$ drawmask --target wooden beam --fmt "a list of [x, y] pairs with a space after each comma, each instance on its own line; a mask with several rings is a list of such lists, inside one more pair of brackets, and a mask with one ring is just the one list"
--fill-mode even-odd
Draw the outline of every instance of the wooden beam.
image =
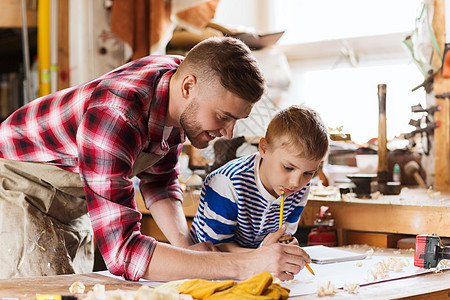
[[70, 78], [69, 55], [69, 0], [59, 0], [58, 7], [58, 66], [58, 85], [57, 89], [59, 90], [70, 87]]
[[[439, 127], [434, 130], [435, 147], [434, 151], [435, 157], [435, 178], [434, 189], [439, 190], [450, 191], [450, 98], [435, 98], [435, 103], [440, 106], [440, 111], [434, 113], [434, 117], [435, 121], [440, 123]], [[450, 22], [450, 19], [445, 21], [445, 0], [434, 0], [434, 9], [433, 26], [437, 41], [441, 54], [444, 52], [445, 40], [445, 22]], [[442, 77], [440, 72], [434, 77], [434, 93], [437, 95], [450, 92], [450, 78], [446, 79]], [[436, 52], [433, 58], [433, 64], [436, 66], [440, 66], [441, 62]]]

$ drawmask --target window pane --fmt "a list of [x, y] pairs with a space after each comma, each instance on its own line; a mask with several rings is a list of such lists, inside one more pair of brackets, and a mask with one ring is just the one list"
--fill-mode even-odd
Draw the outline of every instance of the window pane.
[[316, 0], [312, 1], [300, 0], [271, 0], [271, 12], [272, 30], [287, 30], [279, 42], [283, 44], [301, 43], [324, 40], [374, 35], [412, 31], [415, 19], [418, 15], [419, 0], [378, 0], [374, 1], [366, 0]]
[[350, 133], [353, 141], [360, 143], [366, 143], [369, 139], [378, 137], [378, 84], [387, 84], [386, 98], [387, 138], [391, 139], [402, 133], [408, 133], [415, 129], [409, 123], [410, 118], [417, 119], [422, 116], [411, 112], [411, 106], [421, 103], [425, 108], [425, 94], [423, 88], [411, 93], [411, 89], [419, 84], [423, 79], [422, 75], [413, 64], [398, 64], [352, 68], [345, 68], [330, 70], [307, 70], [296, 64], [292, 64], [293, 82], [289, 101], [286, 106], [303, 103], [319, 111], [326, 125], [333, 128], [343, 126], [344, 133]]

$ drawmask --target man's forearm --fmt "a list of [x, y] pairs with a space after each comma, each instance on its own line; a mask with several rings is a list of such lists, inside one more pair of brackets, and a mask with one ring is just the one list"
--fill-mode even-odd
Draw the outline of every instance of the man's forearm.
[[[243, 280], [249, 277], [262, 272], [267, 271], [272, 273], [281, 280], [289, 280], [293, 279], [293, 275], [298, 273], [304, 266], [305, 261], [310, 263], [310, 257], [304, 250], [297, 246], [277, 243], [255, 249], [245, 252], [234, 253], [203, 251], [193, 251], [188, 249], [184, 249], [163, 243], [158, 243], [155, 248], [146, 271], [143, 278], [156, 281], [166, 281], [190, 278], [198, 278], [211, 280], [228, 279], [234, 279]], [[281, 235], [274, 237], [279, 239]]]
[[152, 204], [149, 209], [151, 213], [153, 218], [165, 236], [172, 245], [185, 248], [193, 244], [189, 235], [189, 230], [181, 203], [180, 201], [172, 199], [163, 199]]
[[241, 247], [235, 243], [233, 242], [227, 242], [229, 243], [216, 244], [216, 247], [222, 252], [231, 252], [235, 253], [242, 252], [248, 252], [252, 250], [252, 249]]

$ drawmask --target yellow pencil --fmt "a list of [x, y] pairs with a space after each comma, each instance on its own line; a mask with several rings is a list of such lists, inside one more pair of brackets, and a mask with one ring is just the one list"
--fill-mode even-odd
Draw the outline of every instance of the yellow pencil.
[[311, 274], [315, 276], [315, 274], [312, 269], [309, 265], [309, 264], [305, 262], [305, 266], [309, 271]]
[[283, 189], [281, 192], [281, 198], [280, 211], [279, 224], [279, 228], [281, 228], [283, 223], [283, 218], [284, 202], [284, 193], [285, 193]]
[[[280, 210], [279, 227], [280, 229], [282, 226], [283, 220], [284, 202], [284, 190], [282, 190], [281, 193], [281, 199]], [[315, 276], [315, 274], [309, 265], [305, 261], [305, 266], [309, 271], [311, 274]]]

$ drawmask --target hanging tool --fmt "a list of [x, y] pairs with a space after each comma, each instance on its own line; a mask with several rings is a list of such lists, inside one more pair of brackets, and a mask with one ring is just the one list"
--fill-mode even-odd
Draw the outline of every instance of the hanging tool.
[[414, 262], [414, 266], [425, 268], [427, 269], [436, 267], [440, 260], [445, 259], [450, 259], [450, 246], [443, 246], [438, 236], [434, 234], [430, 235], [425, 234], [421, 234], [416, 237], [415, 247]]
[[386, 84], [379, 84], [378, 87], [379, 111], [378, 136], [378, 168], [377, 172], [378, 178], [378, 183], [381, 185], [386, 184], [387, 180], [388, 170], [388, 154], [387, 150], [386, 127]]
[[405, 173], [408, 177], [411, 177], [412, 176], [422, 189], [427, 189], [426, 183], [425, 182], [419, 172], [420, 171], [420, 167], [418, 163], [416, 161], [412, 160], [407, 163], [406, 163], [404, 167]]
[[442, 68], [441, 67], [443, 79], [444, 78], [450, 78], [450, 52], [449, 54], [450, 46], [450, 0], [446, 0], [445, 3], [445, 45], [443, 57]]

